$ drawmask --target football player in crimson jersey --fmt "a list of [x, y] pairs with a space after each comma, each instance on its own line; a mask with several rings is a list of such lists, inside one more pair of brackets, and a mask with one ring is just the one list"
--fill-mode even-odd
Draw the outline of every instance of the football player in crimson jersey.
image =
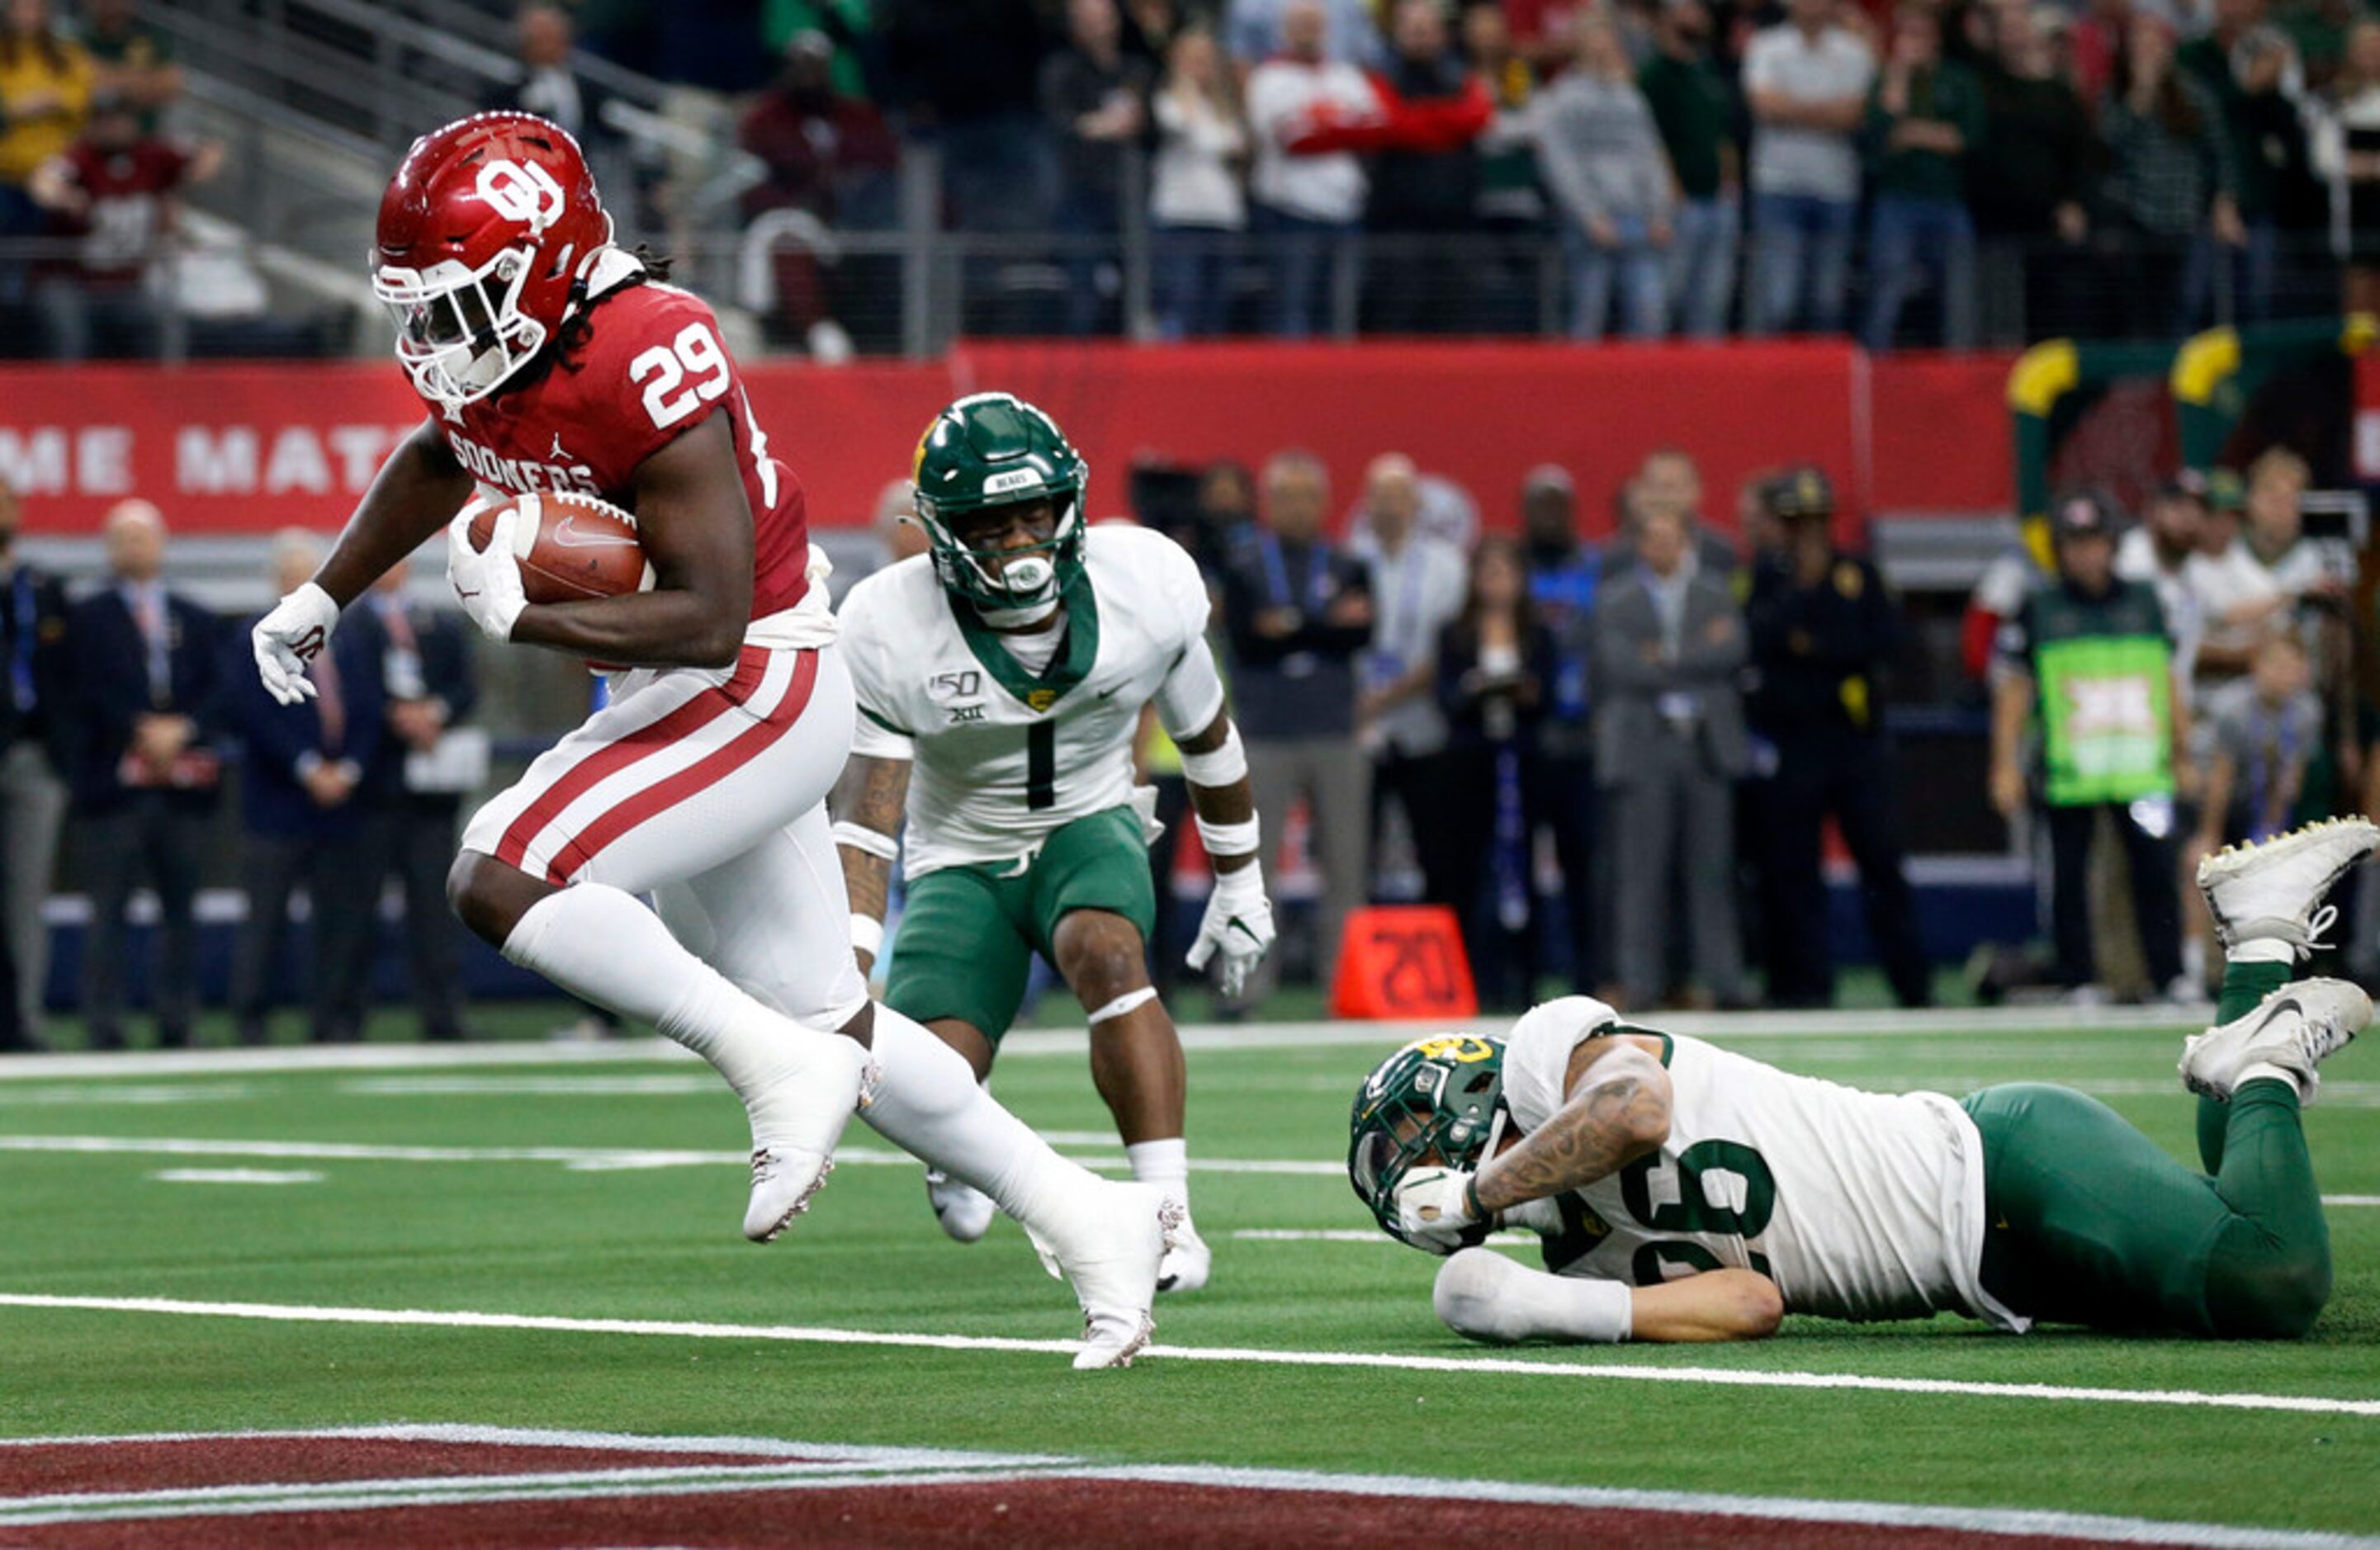
[[[773, 459], [709, 309], [611, 241], [612, 226], [577, 146], [557, 127], [529, 115], [495, 112], [455, 122], [415, 143], [383, 197], [372, 284], [397, 319], [396, 355], [430, 413], [383, 466], [321, 571], [259, 622], [252, 641], [261, 680], [285, 704], [314, 692], [305, 674], [349, 601], [443, 527], [457, 596], [491, 638], [544, 646], [616, 668], [611, 703], [546, 753], [468, 823], [448, 890], [463, 921], [507, 956], [584, 999], [646, 1021], [710, 1060], [747, 1105], [755, 1144], [747, 1236], [767, 1241], [808, 1205], [854, 1107], [892, 1141], [995, 1198], [1073, 1281], [1087, 1322], [1077, 1366], [1124, 1365], [1144, 1342], [1170, 1213], [1158, 1191], [1100, 1180], [1061, 1157], [980, 1089], [965, 1060], [915, 1022], [870, 1004], [849, 942], [847, 902], [823, 802], [847, 755], [855, 705], [795, 479]], [[480, 551], [468, 539], [475, 489], [505, 497], [552, 489], [586, 490], [633, 512], [656, 584], [641, 593], [546, 606], [525, 601], [507, 510]]]

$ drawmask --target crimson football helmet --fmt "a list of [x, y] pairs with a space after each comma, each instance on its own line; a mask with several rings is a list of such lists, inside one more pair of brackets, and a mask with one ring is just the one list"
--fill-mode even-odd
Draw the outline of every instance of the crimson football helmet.
[[546, 119], [517, 112], [490, 112], [458, 120], [415, 141], [384, 193], [378, 219], [372, 289], [396, 316], [396, 356], [422, 396], [451, 409], [487, 396], [532, 359], [583, 301], [585, 281], [613, 233], [586, 160], [572, 136]]

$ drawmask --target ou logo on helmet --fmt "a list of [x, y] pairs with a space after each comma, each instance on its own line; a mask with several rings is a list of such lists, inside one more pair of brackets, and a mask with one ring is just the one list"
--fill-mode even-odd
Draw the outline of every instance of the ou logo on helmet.
[[518, 163], [508, 159], [489, 162], [479, 169], [475, 195], [504, 219], [530, 226], [532, 230], [541, 230], [561, 215], [566, 200], [564, 190], [550, 172], [540, 164]]

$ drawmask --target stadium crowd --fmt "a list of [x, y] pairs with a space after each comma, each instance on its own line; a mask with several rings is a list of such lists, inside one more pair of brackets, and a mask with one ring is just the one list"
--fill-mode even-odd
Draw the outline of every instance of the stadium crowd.
[[[1329, 984], [1342, 922], [1368, 901], [1437, 902], [1456, 912], [1484, 1000], [1521, 1007], [1554, 981], [1630, 1006], [1828, 1006], [1837, 998], [1824, 843], [1830, 825], [1857, 874], [1868, 939], [1892, 994], [1906, 1006], [1931, 1000], [1936, 975], [1902, 854], [1885, 707], [1912, 646], [1900, 603], [1869, 561], [1841, 549], [1835, 492], [1813, 466], [1758, 475], [1715, 515], [1693, 458], [1660, 450], [1612, 495], [1616, 531], [1589, 542], [1571, 476], [1545, 465], [1517, 490], [1517, 533], [1487, 535], [1472, 495], [1394, 453], [1375, 459], [1351, 500], [1305, 453], [1199, 470], [1186, 500], [1144, 501], [1137, 515], [1190, 548], [1206, 572], [1260, 814], [1312, 890], [1265, 978], [1223, 1015], [1253, 1012], [1281, 971]], [[66, 829], [90, 908], [79, 1004], [95, 1047], [123, 1044], [127, 987], [146, 984], [162, 1043], [188, 1041], [199, 1002], [195, 903], [203, 854], [227, 848], [246, 906], [227, 987], [237, 1036], [264, 1041], [285, 987], [303, 982], [310, 1037], [358, 1036], [387, 888], [403, 896], [410, 986], [428, 1037], [465, 1037], [461, 986], [442, 881], [460, 806], [490, 776], [469, 630], [407, 598], [401, 574], [353, 612], [305, 708], [273, 707], [247, 665], [246, 630], [173, 590], [164, 514], [136, 499], [105, 522], [105, 574], [66, 586], [13, 555], [20, 503], [0, 488], [0, 629], [13, 669], [0, 722], [0, 846], [7, 929], [0, 1041], [38, 1046], [51, 931], [43, 915]], [[2181, 911], [2186, 871], [2205, 850], [2380, 802], [2374, 712], [2358, 695], [2350, 560], [2304, 531], [2305, 464], [2277, 449], [2239, 475], [2176, 477], [2132, 519], [2097, 494], [2058, 502], [2044, 563], [2014, 553], [1976, 589], [1964, 634], [1969, 665], [1992, 703], [1989, 798], [2038, 858], [2049, 954], [2013, 942], [1978, 968], [1985, 996], [2022, 987], [2196, 999], [2221, 955]], [[1153, 938], [1160, 981], [1178, 979], [1183, 882], [1204, 876], [1176, 820], [1152, 856], [1164, 915]], [[1178, 759], [1152, 725], [1140, 753], [1164, 817], [1184, 811]], [[141, 884], [157, 899], [157, 962], [136, 970], [125, 925]], [[273, 591], [310, 572], [321, 540], [294, 531], [274, 541]], [[312, 923], [302, 975], [285, 962], [293, 893]], [[915, 549], [895, 486], [882, 528], [893, 556]]]
[[320, 356], [345, 343], [337, 311], [306, 314], [274, 305], [236, 233], [200, 234], [182, 219], [185, 193], [219, 176], [225, 160], [223, 145], [177, 136], [166, 122], [186, 85], [168, 36], [140, 18], [132, 0], [82, 0], [69, 24], [50, 0], [10, 0], [0, 11], [0, 357], [37, 356], [54, 359], [152, 358], [167, 354], [204, 357]]
[[[2185, 332], [2197, 324], [2371, 305], [2380, 285], [2380, 27], [2338, 0], [783, 0], [769, 6], [672, 7], [593, 0], [520, 10], [516, 81], [487, 103], [547, 113], [585, 139], [610, 187], [658, 193], [605, 115], [608, 93], [570, 62], [577, 37], [638, 68], [724, 94], [754, 168], [739, 216], [796, 235], [774, 260], [777, 322], [824, 353], [848, 342], [836, 318], [898, 294], [899, 265], [870, 250], [822, 266], [811, 233], [888, 234], [903, 225], [904, 147], [936, 150], [943, 229], [974, 237], [1038, 238], [1062, 272], [1050, 306], [973, 315], [970, 325], [1004, 332], [1310, 334], [1348, 322], [1372, 333], [1536, 333], [1556, 323], [1578, 338], [1852, 331], [1868, 345]], [[261, 286], [232, 252], [190, 257], [176, 202], [221, 167], [221, 148], [184, 143], [162, 121], [183, 87], [169, 40], [123, 1], [12, 0], [0, 14], [0, 244], [37, 242], [36, 257], [0, 258], [0, 307], [29, 309], [45, 355], [156, 355], [164, 289], [197, 321], [192, 353], [302, 353], [317, 332], [261, 316]], [[1145, 237], [1148, 312], [1129, 316], [1121, 268]]]
[[[900, 143], [940, 148], [946, 222], [964, 233], [1054, 233], [1075, 241], [1060, 327], [1079, 333], [1124, 327], [1113, 270], [1119, 233], [1146, 223], [1157, 330], [1165, 336], [1319, 330], [1334, 285], [1360, 296], [1359, 326], [1381, 333], [1536, 331], [1536, 254], [1557, 244], [1567, 272], [1565, 321], [1575, 337], [1854, 331], [1873, 349], [1910, 341], [1974, 344], [1985, 292], [2019, 293], [2028, 335], [2182, 333], [2215, 315], [2240, 321], [2371, 302], [2380, 206], [2380, 27], [2338, 0], [2095, 0], [2075, 6], [2010, 0], [804, 0], [766, 8], [783, 68], [752, 101], [742, 139], [771, 168], [747, 210], [796, 209], [857, 229], [890, 226]], [[808, 271], [787, 307], [818, 317], [832, 300]]]

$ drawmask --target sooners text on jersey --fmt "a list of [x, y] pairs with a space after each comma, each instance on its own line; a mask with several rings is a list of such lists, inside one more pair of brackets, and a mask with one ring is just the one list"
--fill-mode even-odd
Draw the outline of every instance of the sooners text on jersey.
[[805, 493], [789, 469], [771, 456], [735, 363], [721, 341], [711, 310], [689, 292], [650, 281], [613, 290], [593, 300], [588, 339], [569, 358], [531, 380], [448, 413], [431, 403], [431, 416], [458, 460], [482, 485], [512, 494], [560, 490], [588, 492], [631, 508], [634, 472], [645, 460], [714, 412], [728, 412], [755, 531], [755, 580], [751, 616], [756, 619], [794, 606], [807, 590], [808, 552]]

